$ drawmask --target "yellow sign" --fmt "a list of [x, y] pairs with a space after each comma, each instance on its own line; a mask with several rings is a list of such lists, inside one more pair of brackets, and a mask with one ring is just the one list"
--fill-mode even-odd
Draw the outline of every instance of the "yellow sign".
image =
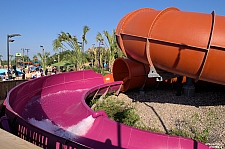
[[21, 53], [16, 53], [16, 57], [21, 57], [22, 56]]

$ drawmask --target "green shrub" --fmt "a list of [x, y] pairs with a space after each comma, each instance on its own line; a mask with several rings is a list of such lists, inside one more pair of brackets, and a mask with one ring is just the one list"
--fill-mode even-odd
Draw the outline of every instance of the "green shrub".
[[169, 135], [181, 136], [184, 137], [193, 139], [201, 142], [206, 143], [208, 142], [209, 132], [209, 128], [204, 129], [202, 132], [197, 130], [192, 130], [192, 132], [187, 131], [189, 130], [174, 128], [176, 129], [169, 130]]
[[96, 103], [98, 100], [98, 98], [93, 98], [95, 99], [90, 99], [86, 101], [87, 105], [90, 107], [92, 107], [95, 103], [96, 105]]
[[140, 117], [135, 113], [134, 108], [124, 103], [123, 101], [115, 99], [109, 98], [105, 99], [104, 98], [102, 102], [97, 102], [94, 108], [95, 111], [102, 110], [104, 110], [107, 114], [109, 118], [117, 122], [119, 122], [129, 126], [134, 126], [136, 122], [138, 122], [140, 119]]
[[169, 130], [169, 134], [171, 135], [180, 136], [186, 137], [190, 137], [188, 132], [184, 130], [175, 128], [176, 129]]
[[106, 74], [105, 72], [108, 70], [105, 68], [99, 68], [95, 66], [93, 67], [87, 67], [84, 69], [91, 69], [97, 73], [101, 73], [104, 77]]

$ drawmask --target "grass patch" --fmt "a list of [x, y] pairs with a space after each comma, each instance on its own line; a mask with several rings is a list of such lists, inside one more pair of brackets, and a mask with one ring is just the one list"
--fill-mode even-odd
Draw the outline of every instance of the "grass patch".
[[[205, 118], [201, 117], [198, 113], [194, 113], [191, 117], [191, 119], [184, 118], [184, 120], [177, 120], [176, 123], [176, 128], [173, 129], [169, 131], [169, 134], [172, 135], [180, 136], [189, 138], [205, 143], [209, 142], [210, 134], [210, 132], [218, 121], [219, 119], [216, 113], [211, 109], [209, 109], [208, 113], [206, 113]], [[203, 128], [199, 128], [197, 124], [201, 124]]]
[[125, 102], [121, 100], [116, 99], [116, 97], [113, 98], [113, 96], [111, 97], [107, 97], [107, 99], [105, 98], [100, 102], [96, 102], [94, 107], [93, 109], [94, 111], [103, 110], [106, 112], [109, 118], [117, 122], [122, 123], [129, 126], [135, 126], [135, 125], [140, 119], [139, 115], [135, 113], [135, 108], [127, 104], [125, 104]]

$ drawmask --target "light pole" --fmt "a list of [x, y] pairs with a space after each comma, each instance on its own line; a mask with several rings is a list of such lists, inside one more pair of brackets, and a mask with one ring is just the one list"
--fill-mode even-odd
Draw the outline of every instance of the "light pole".
[[44, 46], [41, 45], [40, 47], [42, 48], [42, 59], [43, 71], [45, 71], [45, 67], [46, 59], [44, 53]]
[[98, 67], [100, 70], [100, 65], [101, 67], [100, 62], [100, 54], [101, 56], [100, 51], [100, 46], [103, 45], [104, 45], [103, 42], [103, 40], [99, 40], [99, 44], [98, 53]]
[[[75, 47], [76, 49], [79, 48], [80, 53], [79, 51], [80, 55], [81, 54], [79, 59], [79, 54], [76, 55], [76, 63], [75, 66], [77, 71], [78, 69], [78, 63], [80, 62], [82, 66], [83, 69], [83, 53], [81, 47], [82, 49], [82, 42], [77, 42], [77, 46], [79, 47]], [[81, 50], [80, 51], [80, 49], [81, 49]], [[81, 58], [81, 59], [80, 60], [80, 58]]]
[[14, 42], [14, 40], [9, 39], [16, 36], [22, 36], [19, 34], [11, 34], [7, 35], [7, 62], [8, 60], [7, 65], [8, 68], [7, 69], [9, 73], [9, 42]]
[[83, 42], [77, 42], [80, 49], [81, 48], [82, 49], [81, 52], [81, 62], [83, 66]]
[[9, 65], [12, 66], [12, 61], [13, 55], [9, 55]]

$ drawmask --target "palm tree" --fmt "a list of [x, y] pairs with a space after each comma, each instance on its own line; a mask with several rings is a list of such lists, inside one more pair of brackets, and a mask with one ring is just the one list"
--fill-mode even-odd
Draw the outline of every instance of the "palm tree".
[[77, 37], [75, 36], [70, 35], [69, 33], [62, 32], [58, 35], [57, 39], [54, 40], [52, 46], [53, 44], [53, 50], [56, 51], [62, 50], [66, 51], [69, 50], [69, 57], [67, 54], [67, 59], [65, 60], [69, 61], [68, 60], [76, 64], [76, 70], [77, 70], [81, 69], [82, 65], [82, 60], [80, 47], [78, 43]]
[[2, 63], [2, 57], [4, 56], [0, 55], [0, 67], [2, 67], [1, 61]]
[[94, 43], [91, 50], [89, 50], [91, 61], [91, 66], [94, 67], [94, 60], [96, 60], [95, 52]]
[[98, 53], [97, 51], [98, 55], [97, 58], [98, 56], [98, 67], [101, 68], [101, 63], [102, 65], [101, 60], [101, 54], [100, 47], [103, 43], [104, 39], [101, 33], [99, 31], [98, 34], [96, 36], [96, 42], [99, 42]]
[[86, 39], [86, 36], [87, 32], [91, 29], [87, 26], [84, 26], [83, 29], [82, 42], [82, 56], [81, 54], [82, 59], [82, 63], [85, 63], [86, 59], [84, 55], [84, 44], [87, 44], [88, 43]]
[[87, 32], [91, 29], [87, 26], [84, 26], [83, 29], [82, 42], [82, 51], [84, 54], [84, 44], [87, 44], [88, 43], [86, 39], [86, 36]]
[[37, 55], [34, 55], [33, 57], [33, 61], [37, 61], [38, 60]]
[[[41, 59], [41, 64], [43, 69], [47, 68], [46, 67], [46, 57], [47, 59], [50, 55], [50, 52], [45, 52], [44, 54], [38, 53], [37, 52], [37, 56]], [[44, 69], [44, 71], [45, 71], [45, 70]]]
[[115, 60], [115, 58], [120, 57], [124, 56], [123, 55], [122, 51], [119, 48], [116, 41], [115, 31], [114, 29], [112, 35], [109, 34], [108, 31], [103, 31], [103, 33], [108, 41], [109, 45], [109, 47], [107, 51], [108, 51], [108, 59], [110, 71], [111, 71], [111, 69]]
[[[34, 63], [38, 63], [38, 56], [35, 54], [33, 57], [33, 61]], [[44, 67], [43, 69], [45, 69]]]

